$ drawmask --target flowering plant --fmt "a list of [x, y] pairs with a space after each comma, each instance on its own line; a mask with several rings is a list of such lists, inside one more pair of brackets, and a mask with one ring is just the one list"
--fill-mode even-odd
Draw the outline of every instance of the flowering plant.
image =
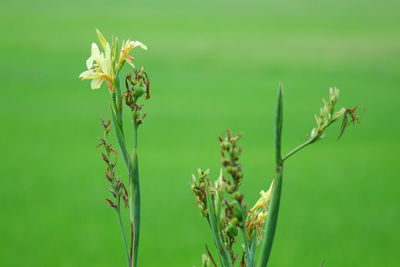
[[[105, 152], [101, 153], [103, 160], [106, 164], [105, 176], [111, 185], [109, 189], [113, 199], [106, 198], [106, 202], [116, 211], [121, 231], [128, 264], [129, 267], [138, 266], [138, 255], [140, 228], [140, 189], [138, 165], [138, 155], [137, 151], [138, 143], [138, 129], [147, 115], [141, 113], [143, 105], [138, 102], [144, 94], [146, 99], [150, 99], [150, 83], [149, 78], [143, 67], [137, 69], [133, 63], [134, 58], [131, 55], [132, 50], [137, 47], [147, 50], [147, 47], [142, 43], [138, 41], [123, 41], [120, 50], [118, 46], [118, 39], [113, 37], [111, 45], [104, 37], [98, 29], [97, 34], [101, 47], [103, 51], [101, 51], [96, 43], [92, 43], [91, 48], [91, 56], [87, 59], [86, 64], [87, 70], [83, 71], [79, 77], [83, 80], [91, 80], [91, 89], [99, 89], [104, 81], [107, 85], [111, 98], [111, 117], [114, 131], [117, 139], [119, 150], [121, 154], [126, 168], [128, 179], [128, 187], [126, 187], [122, 179], [117, 173], [116, 166], [118, 162], [119, 153], [114, 149], [108, 139], [111, 129], [110, 130], [111, 120], [102, 120], [102, 124], [104, 129], [104, 135], [100, 140], [98, 147], [103, 147]], [[123, 111], [124, 103], [125, 103], [132, 118], [133, 129], [132, 133], [133, 137], [133, 152], [130, 154], [126, 145], [126, 140], [129, 134], [124, 131], [123, 118]], [[120, 86], [120, 74], [126, 62], [133, 70], [133, 74], [127, 74], [124, 83], [126, 87], [126, 91], [122, 92]], [[129, 215], [130, 219], [129, 224], [129, 243], [125, 227], [121, 214], [122, 210], [121, 203], [129, 210]]]

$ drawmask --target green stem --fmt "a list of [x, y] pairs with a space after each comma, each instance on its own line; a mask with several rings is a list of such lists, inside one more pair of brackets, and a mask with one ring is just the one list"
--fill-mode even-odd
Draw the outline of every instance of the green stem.
[[247, 264], [248, 267], [254, 267], [255, 265], [255, 251], [257, 243], [257, 237], [254, 235], [251, 239], [247, 239], [246, 235], [244, 234], [246, 248]]
[[140, 234], [140, 209], [141, 205], [140, 200], [140, 189], [139, 176], [138, 155], [137, 151], [138, 143], [138, 126], [136, 122], [136, 116], [134, 116], [134, 147], [132, 157], [130, 172], [129, 196], [130, 208], [130, 217], [131, 225], [133, 225], [134, 240], [133, 241], [133, 247], [131, 247], [131, 253], [134, 253], [130, 256], [133, 260], [133, 266], [135, 267], [137, 266], [138, 258], [139, 238]]
[[[122, 126], [122, 114], [123, 110], [122, 105], [122, 98], [120, 86], [120, 81], [118, 77], [118, 75], [115, 80], [115, 86], [116, 98], [117, 114], [117, 118], [120, 125], [121, 128]], [[122, 132], [123, 134], [123, 131]]]
[[312, 144], [321, 138], [321, 136], [326, 129], [336, 121], [337, 120], [331, 120], [326, 127], [325, 127], [323, 131], [322, 131], [317, 135], [311, 138], [304, 143], [300, 145], [285, 155], [282, 160], [284, 161], [297, 152], [309, 145]]
[[[244, 242], [244, 246], [247, 264], [247, 267], [254, 267], [255, 261], [255, 246], [256, 237], [253, 233], [253, 235], [251, 238], [247, 238], [246, 229], [245, 225], [244, 225], [239, 229], [241, 230]], [[246, 218], [247, 216], [247, 212], [241, 205], [241, 209], [243, 218]], [[254, 247], [251, 246], [253, 246], [254, 244]]]
[[222, 267], [233, 267], [233, 266], [230, 255], [225, 246], [221, 235], [220, 228], [217, 216], [216, 215], [214, 201], [213, 197], [211, 195], [209, 186], [207, 182], [206, 183], [206, 189], [205, 187], [207, 203], [208, 211], [208, 221], [210, 225], [211, 230], [215, 245], [216, 245], [219, 257]]
[[260, 258], [259, 267], [266, 267], [267, 265], [272, 248], [277, 222], [279, 210], [282, 185], [282, 173], [283, 169], [280, 169], [277, 174], [273, 187], [272, 192], [272, 197], [266, 224], [266, 229], [263, 240]]
[[310, 139], [304, 143], [300, 145], [288, 153], [284, 156], [283, 156], [282, 160], [284, 161], [288, 159], [289, 157], [293, 155], [297, 152], [309, 145], [316, 141], [316, 138], [312, 138]]
[[118, 112], [115, 108], [117, 107], [113, 104], [112, 103], [111, 110], [111, 116], [115, 131], [118, 145], [121, 153], [123, 157], [125, 165], [128, 170], [130, 169], [130, 158], [126, 148], [125, 140], [123, 132], [123, 128], [121, 124], [121, 127], [120, 125], [117, 118], [117, 112]]
[[[118, 209], [116, 210], [117, 212], [118, 219], [122, 235], [123, 239], [124, 246], [128, 262], [128, 267], [132, 266], [131, 265], [131, 260], [128, 248], [128, 244], [127, 242], [125, 229], [123, 223], [121, 216], [121, 214], [119, 204], [121, 203], [118, 203]], [[118, 202], [120, 202], [119, 200]]]

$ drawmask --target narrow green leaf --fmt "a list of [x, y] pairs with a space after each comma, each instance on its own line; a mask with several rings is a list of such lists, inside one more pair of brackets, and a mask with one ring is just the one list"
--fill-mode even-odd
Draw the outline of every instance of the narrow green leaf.
[[114, 127], [115, 132], [117, 139], [119, 148], [123, 157], [125, 164], [128, 170], [129, 170], [130, 166], [130, 160], [129, 155], [127, 151], [124, 136], [120, 126], [117, 119], [116, 114], [113, 107], [111, 105], [111, 116]]
[[283, 91], [282, 84], [280, 84], [279, 87], [278, 97], [277, 102], [275, 118], [275, 144], [276, 160], [276, 164], [277, 166], [281, 165], [282, 160], [281, 151], [281, 138], [282, 134], [283, 114]]
[[276, 179], [274, 183], [272, 194], [272, 198], [270, 204], [269, 211], [267, 219], [266, 226], [261, 249], [260, 260], [257, 267], [266, 267], [267, 265], [272, 248], [275, 233], [277, 222], [279, 210], [282, 184], [282, 171], [278, 171]]
[[281, 152], [281, 138], [282, 134], [283, 114], [283, 93], [282, 84], [280, 84], [279, 89], [276, 111], [275, 120], [275, 144], [276, 166], [276, 177], [273, 185], [272, 192], [272, 197], [268, 211], [268, 215], [265, 227], [265, 230], [261, 249], [260, 260], [257, 267], [266, 267], [268, 262], [269, 257], [271, 252], [276, 228], [278, 216], [281, 193], [282, 183], [283, 164]]

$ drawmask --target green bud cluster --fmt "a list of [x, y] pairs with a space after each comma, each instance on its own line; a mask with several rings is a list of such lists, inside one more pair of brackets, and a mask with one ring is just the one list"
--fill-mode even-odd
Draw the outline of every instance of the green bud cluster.
[[222, 177], [224, 191], [223, 200], [223, 211], [220, 218], [220, 223], [223, 229], [222, 233], [226, 247], [231, 256], [233, 262], [237, 259], [237, 255], [233, 252], [233, 245], [235, 244], [239, 229], [245, 229], [246, 206], [243, 201], [244, 196], [238, 191], [240, 187], [243, 177], [242, 168], [239, 159], [243, 149], [237, 145], [242, 135], [234, 135], [229, 131], [227, 131], [227, 135], [219, 137], [221, 154], [222, 158], [221, 163], [228, 176], [227, 178]]
[[325, 131], [330, 125], [341, 117], [345, 114], [346, 110], [345, 108], [340, 109], [338, 112], [334, 113], [335, 106], [339, 98], [339, 90], [336, 88], [330, 88], [330, 96], [328, 102], [323, 99], [324, 106], [320, 110], [320, 114], [315, 116], [316, 123], [316, 127], [312, 129], [310, 136], [311, 139], [318, 140], [323, 138]]
[[231, 132], [227, 130], [227, 136], [224, 138], [219, 136], [221, 154], [222, 156], [222, 165], [225, 169], [227, 173], [229, 173], [233, 180], [233, 184], [228, 187], [227, 190], [229, 193], [233, 193], [237, 191], [240, 185], [243, 175], [242, 171], [241, 166], [238, 161], [242, 151], [241, 147], [238, 147], [237, 144], [238, 141], [241, 137], [241, 135], [232, 136]]
[[139, 99], [144, 95], [146, 99], [150, 99], [150, 81], [148, 76], [143, 67], [139, 70], [135, 69], [133, 78], [131, 74], [127, 74], [125, 81], [126, 91], [123, 96], [125, 100], [126, 105], [131, 108], [133, 115], [133, 119], [137, 125], [141, 125], [147, 114], [141, 115], [141, 111], [144, 106], [138, 104]]
[[[196, 202], [200, 208], [201, 214], [209, 220], [209, 212], [207, 204], [207, 194], [211, 195], [220, 230], [219, 234], [227, 251], [232, 261], [235, 262], [238, 256], [234, 251], [233, 246], [236, 242], [239, 230], [245, 231], [247, 208], [243, 201], [244, 196], [239, 191], [242, 179], [243, 179], [242, 168], [239, 160], [242, 150], [237, 144], [242, 135], [237, 135], [233, 136], [229, 130], [226, 137], [219, 137], [222, 160], [222, 168], [219, 176], [212, 187], [209, 177], [209, 170], [204, 171], [198, 169], [197, 175], [193, 175], [191, 187], [196, 197]], [[228, 175], [224, 176], [224, 171]]]
[[198, 169], [197, 173], [197, 177], [194, 175], [192, 175], [192, 179], [191, 188], [194, 193], [196, 197], [196, 203], [197, 203], [203, 217], [208, 217], [208, 213], [206, 195], [206, 183], [210, 184], [209, 177], [209, 168], [205, 171], [200, 170], [202, 169]]

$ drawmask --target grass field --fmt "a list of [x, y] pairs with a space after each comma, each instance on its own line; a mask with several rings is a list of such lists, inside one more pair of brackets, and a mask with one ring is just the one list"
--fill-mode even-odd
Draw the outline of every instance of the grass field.
[[281, 210], [270, 266], [319, 266], [324, 259], [326, 267], [359, 266], [365, 267], [397, 266], [400, 236], [399, 219], [400, 126], [398, 119], [400, 91], [400, 1], [318, 1], [314, 0], [288, 1], [76, 1], [67, 1], [17, 1], [0, 4], [1, 139], [0, 234], [0, 266], [86, 266], [125, 266], [125, 260], [115, 213], [104, 204], [108, 183], [103, 177], [103, 163], [95, 147], [102, 132], [98, 119], [100, 115], [107, 117], [109, 96], [106, 89], [91, 91], [89, 83], [80, 81], [78, 77], [90, 52], [90, 43], [96, 39], [95, 29], [99, 28], [107, 37], [113, 35], [142, 41], [150, 47], [148, 51], [135, 51], [138, 65], [144, 63], [152, 79], [152, 97], [145, 107], [148, 117], [140, 131], [140, 155], [143, 210], [141, 244], [139, 261], [141, 266], [199, 266], [205, 243], [211, 244], [208, 227], [197, 209], [189, 186], [191, 174], [199, 167], [210, 168], [216, 177], [219, 168], [218, 136], [228, 128], [244, 134], [242, 141], [246, 200], [252, 206], [260, 191], [269, 185], [273, 175], [273, 114], [279, 80], [284, 83], [284, 152], [289, 150], [304, 140], [314, 124], [313, 116], [321, 105], [320, 98], [327, 97], [329, 86], [341, 88], [341, 104], [348, 106], [360, 104], [366, 108], [361, 114], [363, 125], [349, 128], [340, 142], [336, 141], [338, 126], [330, 130], [326, 139], [289, 160], [286, 167]]

